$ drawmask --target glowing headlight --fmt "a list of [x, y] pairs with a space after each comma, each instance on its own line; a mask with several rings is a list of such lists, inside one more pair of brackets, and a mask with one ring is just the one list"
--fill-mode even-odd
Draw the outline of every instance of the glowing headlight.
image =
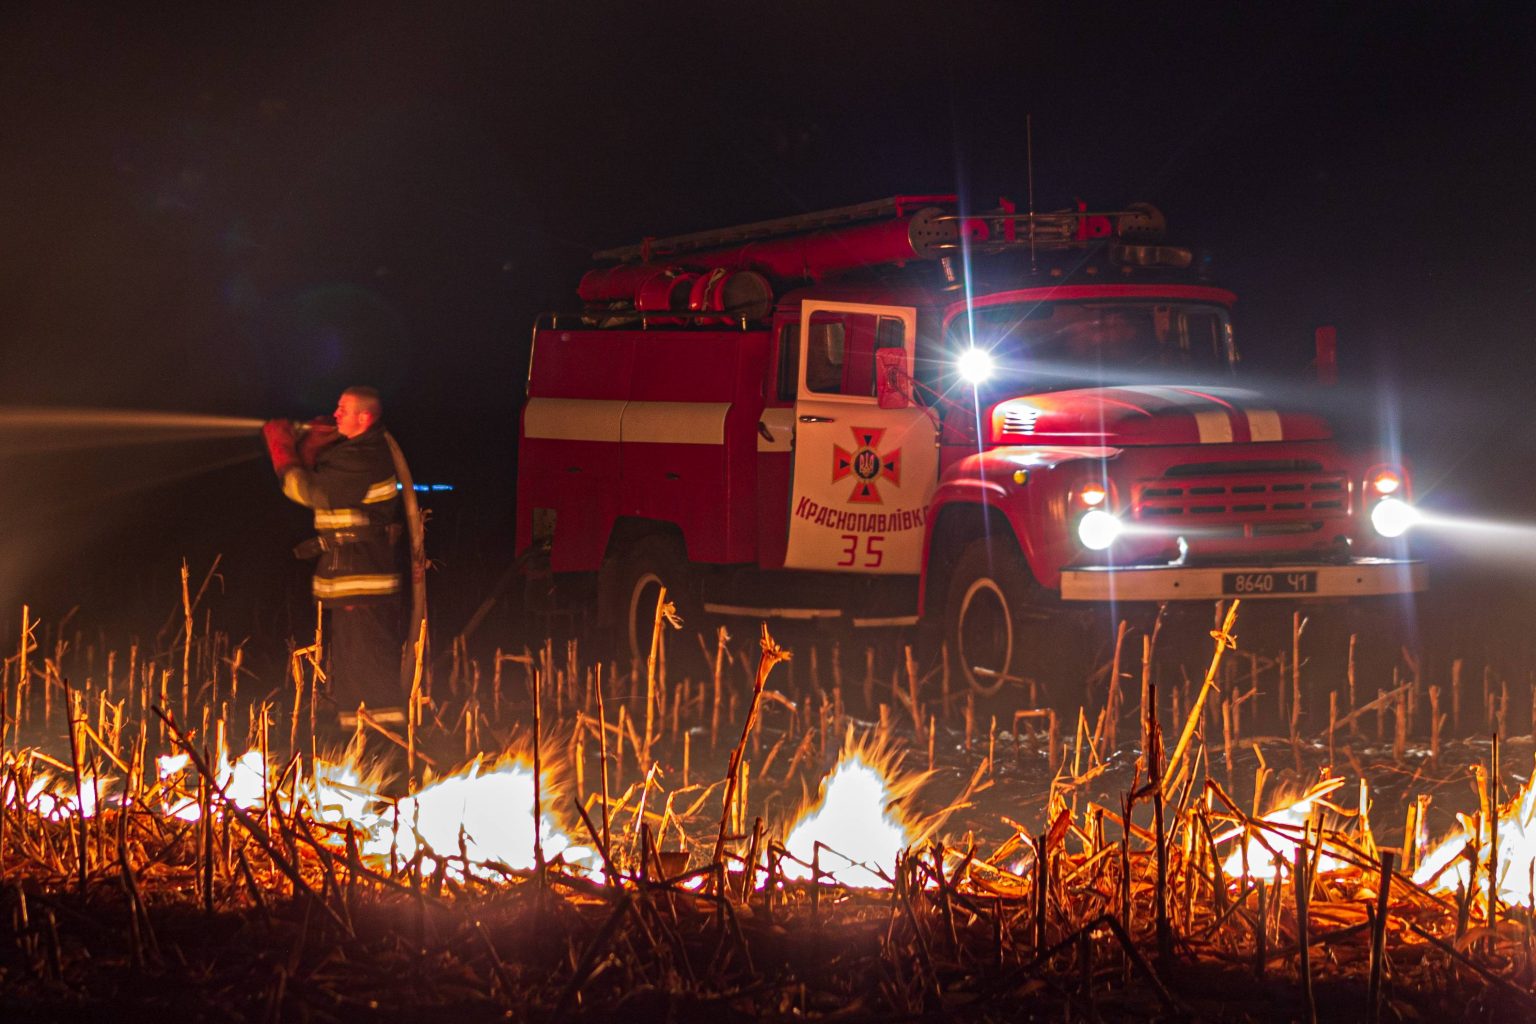
[[1097, 551], [1106, 549], [1115, 541], [1122, 531], [1122, 525], [1117, 517], [1101, 509], [1093, 509], [1086, 513], [1079, 522], [1078, 527], [1079, 541], [1088, 549]]
[[1416, 509], [1399, 499], [1388, 497], [1379, 502], [1371, 509], [1371, 522], [1378, 535], [1388, 538], [1398, 538], [1419, 520], [1419, 515]]
[[1107, 491], [1104, 485], [1095, 482], [1084, 485], [1078, 492], [1078, 499], [1084, 505], [1090, 507], [1097, 507], [1103, 504], [1107, 497]]
[[989, 353], [981, 349], [971, 348], [964, 352], [957, 360], [957, 370], [962, 379], [973, 385], [981, 384], [991, 376], [993, 369], [993, 360]]

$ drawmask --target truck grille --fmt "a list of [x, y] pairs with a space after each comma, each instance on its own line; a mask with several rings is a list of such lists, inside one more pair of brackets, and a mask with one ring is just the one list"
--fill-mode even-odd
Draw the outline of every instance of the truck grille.
[[1030, 434], [1034, 432], [1040, 411], [1029, 407], [1022, 408], [1015, 406], [1004, 409], [1002, 431], [1008, 434]]
[[1238, 464], [1198, 467], [1210, 475], [1191, 474], [1192, 467], [1175, 467], [1161, 479], [1138, 482], [1134, 488], [1134, 518], [1147, 523], [1192, 525], [1246, 523], [1313, 522], [1349, 516], [1350, 489], [1346, 474], [1324, 473], [1314, 464]]

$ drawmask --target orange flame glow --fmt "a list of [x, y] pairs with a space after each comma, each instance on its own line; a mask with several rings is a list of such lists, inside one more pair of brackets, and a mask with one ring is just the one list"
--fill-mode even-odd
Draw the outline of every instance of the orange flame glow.
[[[1281, 828], [1253, 828], [1246, 843], [1233, 851], [1221, 865], [1226, 878], [1243, 877], [1245, 860], [1247, 876], [1271, 881], [1291, 872], [1303, 832], [1317, 807], [1327, 795], [1344, 784], [1344, 778], [1330, 778], [1312, 787], [1301, 798], [1268, 812], [1261, 820]], [[1316, 861], [1315, 870], [1320, 873], [1341, 870], [1348, 866], [1347, 862], [1329, 854], [1325, 844]], [[1246, 829], [1237, 826], [1214, 837], [1219, 845], [1244, 834]]]
[[806, 865], [818, 863], [824, 875], [852, 888], [888, 888], [900, 852], [912, 842], [906, 828], [889, 813], [894, 798], [884, 773], [856, 752], [846, 754], [823, 786], [820, 802], [802, 815], [785, 840], [785, 849], [801, 863], [785, 861], [785, 877], [791, 880], [810, 879], [812, 872]]
[[[445, 861], [449, 872], [457, 875], [526, 870], [535, 867], [533, 770], [527, 758], [508, 755], [487, 768], [480, 758], [454, 774], [430, 782], [410, 796], [394, 800], [383, 793], [381, 773], [365, 771], [353, 758], [337, 763], [318, 761], [311, 776], [288, 784], [288, 790], [270, 795], [279, 806], [305, 806], [316, 821], [335, 826], [353, 825], [363, 857], [379, 861], [392, 857], [407, 862], [419, 854], [430, 861]], [[103, 804], [121, 804], [121, 796], [105, 796], [106, 787], [88, 778], [79, 797], [61, 775], [41, 772], [26, 779], [24, 795], [13, 780], [0, 787], [0, 799], [51, 820], [96, 814], [98, 791]], [[244, 810], [261, 810], [277, 773], [253, 749], [232, 762], [221, 756], [212, 771], [219, 794], [215, 814], [225, 801]], [[161, 814], [184, 821], [198, 821], [203, 811], [187, 774], [193, 765], [187, 755], [159, 757], [156, 764], [157, 786], [149, 795]], [[573, 844], [548, 812], [540, 816], [539, 837], [546, 860], [562, 859], [592, 874], [596, 868], [594, 851]], [[553, 807], [560, 799], [547, 772], [544, 784], [544, 805]]]
[[[1530, 905], [1533, 899], [1532, 874], [1536, 867], [1536, 775], [1516, 797], [1498, 810], [1497, 891], [1502, 902]], [[1473, 888], [1473, 868], [1465, 852], [1473, 850], [1484, 880], [1479, 885], [1486, 886], [1486, 867], [1493, 858], [1492, 842], [1487, 824], [1472, 816], [1458, 814], [1461, 830], [1443, 841], [1423, 857], [1413, 875], [1415, 883], [1447, 893]]]

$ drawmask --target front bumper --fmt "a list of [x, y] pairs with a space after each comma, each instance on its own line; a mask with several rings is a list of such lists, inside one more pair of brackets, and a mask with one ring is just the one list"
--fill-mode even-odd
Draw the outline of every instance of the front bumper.
[[1198, 566], [1148, 565], [1097, 566], [1062, 570], [1060, 595], [1064, 601], [1150, 601], [1242, 599], [1303, 599], [1315, 597], [1361, 597], [1421, 592], [1427, 588], [1427, 567], [1420, 561], [1364, 558], [1340, 565], [1299, 564]]

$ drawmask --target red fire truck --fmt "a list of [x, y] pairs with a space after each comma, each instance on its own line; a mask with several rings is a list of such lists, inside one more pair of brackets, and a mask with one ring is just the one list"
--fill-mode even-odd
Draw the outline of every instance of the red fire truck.
[[[930, 626], [967, 682], [983, 693], [1031, 675], [1057, 644], [1040, 626], [1070, 609], [1112, 602], [1206, 602], [1231, 597], [1312, 601], [1414, 592], [1426, 586], [1423, 566], [1406, 557], [1401, 537], [1414, 515], [1404, 466], [1336, 439], [1325, 421], [1235, 386], [1238, 357], [1230, 317], [1235, 295], [1206, 281], [1190, 250], [1165, 243], [1162, 214], [1143, 203], [1108, 212], [1019, 213], [1009, 202], [983, 214], [964, 211], [954, 196], [921, 194], [600, 251], [579, 285], [580, 311], [540, 317], [535, 329], [519, 453], [517, 549], [550, 596], [590, 600], [599, 624], [633, 657], [647, 650], [658, 585], [665, 585], [685, 617], [842, 621], [854, 627]], [[1331, 336], [1319, 332], [1318, 373], [1331, 371]]]

